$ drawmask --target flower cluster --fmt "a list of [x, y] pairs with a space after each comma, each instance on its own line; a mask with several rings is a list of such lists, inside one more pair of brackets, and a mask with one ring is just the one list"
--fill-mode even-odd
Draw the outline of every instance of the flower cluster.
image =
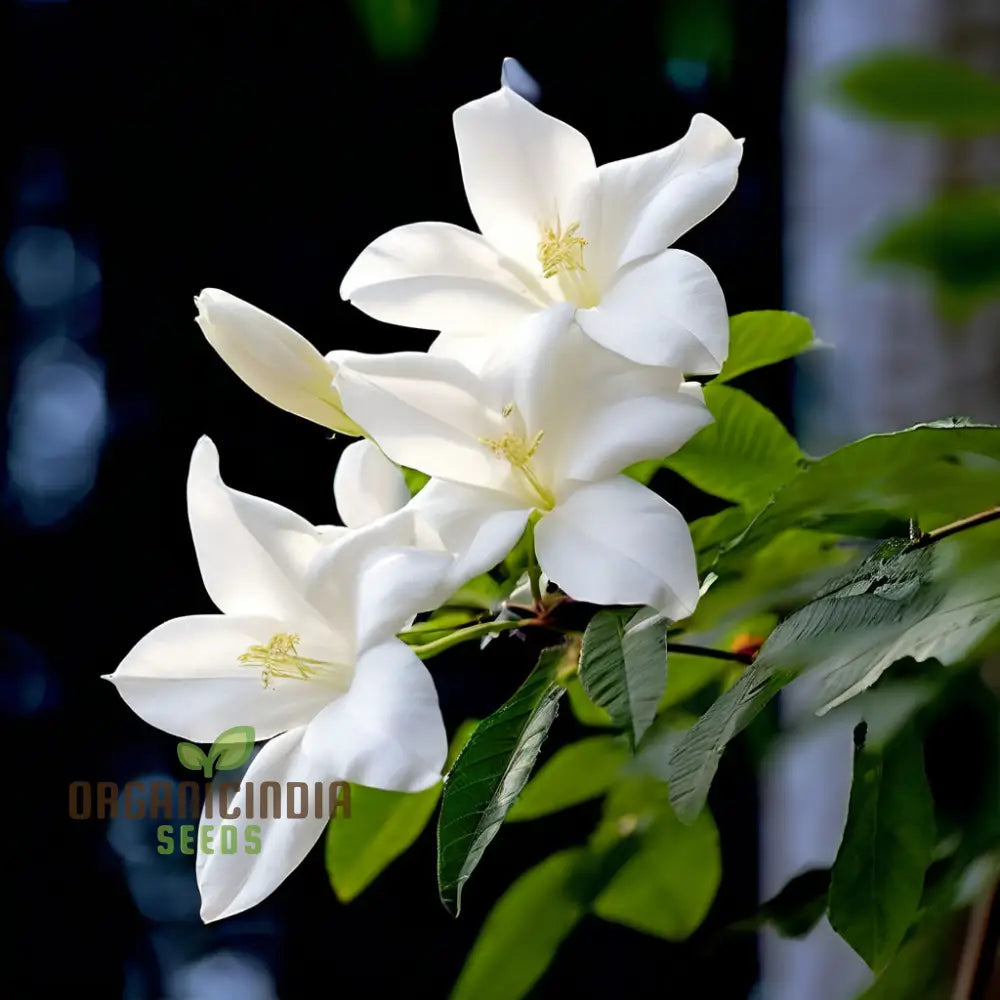
[[[724, 201], [735, 186], [743, 143], [706, 115], [696, 115], [686, 135], [662, 150], [599, 166], [584, 135], [536, 109], [507, 85], [455, 111], [454, 123], [465, 190], [481, 235], [441, 222], [398, 227], [368, 245], [345, 275], [340, 294], [374, 318], [438, 333], [429, 350], [384, 354], [335, 351], [324, 357], [289, 326], [234, 296], [210, 288], [197, 297], [198, 323], [210, 343], [246, 384], [278, 406], [356, 440], [342, 452], [333, 490], [343, 526], [315, 526], [280, 505], [230, 489], [220, 478], [216, 447], [204, 437], [195, 447], [187, 485], [190, 524], [204, 585], [221, 614], [174, 618], [143, 637], [109, 678], [131, 708], [150, 724], [189, 740], [209, 742], [230, 725], [250, 725], [267, 743], [251, 762], [246, 781], [350, 781], [385, 789], [415, 792], [440, 782], [448, 745], [434, 686], [422, 660], [397, 635], [527, 540], [536, 598], [541, 574], [567, 598], [604, 605], [646, 605], [672, 621], [691, 615], [700, 590], [689, 528], [675, 507], [622, 472], [630, 464], [671, 454], [711, 421], [699, 384], [686, 376], [718, 373], [728, 349], [728, 319], [723, 293], [707, 264], [671, 244]], [[258, 819], [262, 846], [259, 855], [199, 855], [197, 873], [205, 921], [246, 910], [273, 891], [316, 842], [328, 817]], [[402, 468], [430, 477], [412, 498]]]

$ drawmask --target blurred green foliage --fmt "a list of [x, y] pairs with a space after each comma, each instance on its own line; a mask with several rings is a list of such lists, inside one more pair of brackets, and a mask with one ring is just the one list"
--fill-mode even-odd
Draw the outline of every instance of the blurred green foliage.
[[[1000, 193], [995, 187], [962, 185], [943, 190], [933, 201], [879, 227], [866, 255], [870, 263], [912, 270], [927, 276], [933, 284], [940, 314], [950, 322], [963, 322], [1000, 295]], [[918, 51], [879, 51], [837, 68], [826, 82], [826, 97], [833, 104], [872, 119], [927, 132], [952, 140], [1000, 133], [1000, 82], [957, 60]]]
[[1000, 189], [978, 189], [945, 193], [920, 210], [888, 226], [875, 241], [868, 256], [873, 263], [916, 268], [926, 273], [934, 284], [940, 311], [946, 318], [957, 321], [966, 319], [982, 306], [1000, 296]]
[[359, 22], [366, 34], [373, 53], [381, 59], [388, 61], [409, 59], [419, 54], [429, 40], [436, 24], [439, 4], [437, 0], [353, 0], [353, 7]]

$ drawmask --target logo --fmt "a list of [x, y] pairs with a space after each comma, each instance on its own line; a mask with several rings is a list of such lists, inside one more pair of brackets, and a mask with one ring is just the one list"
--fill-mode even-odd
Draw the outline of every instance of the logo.
[[[159, 854], [185, 853], [258, 854], [261, 849], [261, 826], [251, 823], [236, 823], [224, 821], [261, 819], [350, 818], [350, 784], [344, 781], [324, 782], [285, 781], [240, 782], [216, 780], [217, 773], [241, 768], [252, 756], [255, 734], [253, 726], [235, 726], [221, 733], [206, 752], [193, 743], [182, 741], [177, 745], [177, 759], [186, 770], [199, 772], [208, 784], [193, 780], [127, 781], [121, 788], [114, 782], [73, 781], [69, 787], [69, 816], [76, 820], [100, 819], [167, 820], [156, 827], [157, 849]], [[232, 801], [241, 792], [238, 805]]]
[[195, 744], [181, 741], [177, 747], [177, 753], [180, 763], [189, 770], [201, 770], [206, 779], [213, 778], [213, 767], [217, 770], [234, 770], [243, 765], [250, 757], [254, 743], [254, 729], [249, 726], [237, 726], [224, 731], [213, 743], [207, 755]]

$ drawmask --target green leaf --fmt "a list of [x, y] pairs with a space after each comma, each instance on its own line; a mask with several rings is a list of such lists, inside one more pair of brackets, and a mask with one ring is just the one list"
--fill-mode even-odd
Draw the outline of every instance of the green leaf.
[[393, 861], [414, 843], [432, 816], [440, 794], [440, 784], [413, 795], [352, 784], [352, 814], [349, 822], [337, 820], [330, 822], [327, 828], [325, 859], [330, 882], [340, 902], [348, 903], [362, 892]]
[[558, 948], [586, 912], [586, 908], [575, 891], [575, 872], [587, 853], [585, 848], [576, 848], [554, 854], [519, 877], [491, 910], [451, 995], [451, 1000], [516, 1000], [524, 996], [549, 966]]
[[738, 558], [734, 555], [718, 563], [714, 569], [718, 577], [700, 600], [695, 612], [685, 623], [685, 633], [697, 634], [702, 644], [716, 645], [722, 636], [747, 619], [768, 612], [786, 612], [800, 605], [848, 565], [859, 561], [858, 545], [846, 544], [839, 535], [793, 528], [770, 537], [759, 549], [749, 546]]
[[952, 954], [954, 950], [955, 921], [952, 912], [932, 913], [929, 918], [922, 920], [912, 935], [904, 943], [890, 964], [878, 977], [873, 985], [860, 996], [858, 1000], [950, 1000], [955, 996], [952, 989]]
[[813, 868], [805, 871], [791, 879], [774, 897], [762, 904], [754, 915], [733, 925], [734, 930], [755, 931], [767, 925], [774, 927], [782, 937], [799, 938], [810, 932], [826, 911], [830, 884], [830, 868]]
[[696, 554], [699, 574], [701, 576], [716, 562], [720, 552], [735, 542], [745, 531], [753, 513], [740, 506], [730, 506], [715, 514], [698, 518], [689, 525]]
[[684, 702], [708, 685], [717, 682], [735, 666], [731, 661], [670, 651], [668, 655], [667, 676], [666, 686], [657, 708], [658, 713]]
[[446, 777], [438, 826], [438, 881], [441, 900], [448, 911], [458, 916], [463, 887], [501, 826], [508, 810], [526, 783], [545, 737], [557, 713], [558, 702], [566, 689], [555, 679], [564, 654], [564, 647], [553, 647], [543, 651], [535, 668], [523, 684], [501, 708], [481, 722]]
[[594, 899], [632, 854], [637, 845], [632, 837], [615, 837], [606, 847], [573, 848], [551, 856], [519, 877], [491, 910], [449, 1000], [517, 1000], [526, 995], [548, 967], [561, 944], [589, 909]]
[[400, 470], [411, 496], [415, 496], [426, 484], [429, 481], [430, 477], [424, 473], [408, 467], [402, 466]]
[[640, 461], [624, 469], [622, 473], [645, 485], [648, 485], [657, 471], [662, 467], [662, 461], [658, 459]]
[[968, 136], [1000, 130], [1000, 83], [960, 61], [929, 53], [905, 51], [884, 51], [862, 57], [840, 70], [831, 82], [830, 96], [835, 102], [875, 118], [927, 128], [949, 135]]
[[716, 421], [700, 431], [678, 452], [664, 460], [664, 466], [680, 474], [704, 492], [750, 507], [758, 508], [783, 484], [795, 476], [804, 460], [800, 448], [778, 419], [764, 406], [742, 391], [723, 385], [710, 384], [704, 390], [705, 402]]
[[966, 319], [979, 308], [1000, 296], [1000, 191], [992, 189], [946, 193], [914, 213], [895, 221], [884, 230], [867, 254], [872, 263], [902, 266], [926, 273], [934, 282], [939, 310], [948, 318], [958, 321]]
[[934, 806], [924, 769], [922, 745], [913, 728], [908, 726], [880, 752], [863, 749], [856, 750], [846, 830], [831, 872], [829, 915], [832, 926], [876, 972], [884, 968], [896, 952], [915, 917], [920, 904], [924, 878], [935, 842]]
[[935, 658], [945, 665], [961, 663], [1000, 625], [1000, 526], [993, 522], [921, 548], [911, 548], [904, 539], [883, 543], [866, 561], [777, 625], [754, 662], [682, 738], [671, 758], [668, 775], [672, 800], [679, 816], [688, 820], [701, 810], [723, 749], [781, 689], [806, 669], [818, 677], [818, 711], [825, 712], [871, 686], [892, 663], [909, 656], [919, 661]]
[[906, 534], [908, 518], [916, 517], [924, 531], [996, 504], [1000, 477], [1000, 428], [953, 418], [889, 433], [870, 435], [841, 448], [807, 466], [779, 490], [748, 527], [720, 555], [716, 571], [720, 573], [730, 559], [743, 558], [750, 547], [759, 546], [779, 532], [793, 527], [870, 538], [883, 538]]
[[584, 634], [579, 666], [579, 677], [585, 691], [593, 702], [607, 711], [616, 725], [626, 730], [633, 749], [652, 722], [666, 683], [666, 621], [649, 607], [635, 611], [602, 610], [591, 619]]
[[681, 824], [668, 804], [666, 787], [660, 782], [649, 779], [638, 779], [616, 789], [609, 799], [605, 824], [613, 824], [620, 830], [635, 823], [641, 835], [641, 846], [625, 863], [594, 902], [593, 911], [601, 918], [670, 940], [680, 940], [689, 936], [703, 921], [715, 896], [721, 877], [721, 859], [717, 830], [709, 813], [704, 811], [692, 825]]
[[[672, 816], [663, 784], [647, 778], [634, 778], [617, 785], [606, 801], [603, 820], [585, 847], [559, 852], [524, 874], [511, 886], [489, 914], [450, 1000], [520, 1000], [541, 977], [564, 940], [588, 910], [610, 920], [674, 939], [688, 934], [702, 920], [718, 884], [719, 862], [717, 834], [709, 816], [698, 831], [680, 826]], [[653, 888], [636, 886], [641, 869], [653, 872]], [[644, 863], [631, 867], [642, 851], [649, 851]]]
[[255, 734], [253, 726], [237, 726], [226, 730], [217, 738], [210, 749], [208, 757], [214, 764], [216, 771], [227, 770], [233, 770], [243, 765], [250, 757], [254, 746]]
[[527, 785], [506, 816], [509, 821], [530, 820], [562, 810], [604, 794], [617, 778], [629, 755], [620, 738], [612, 735], [600, 735], [583, 739], [560, 749], [540, 769]]
[[206, 756], [202, 750], [194, 744], [187, 742], [180, 742], [177, 747], [177, 753], [180, 763], [186, 768], [192, 770], [201, 771], [208, 761]]
[[[684, 731], [691, 727], [697, 719], [695, 715], [675, 709], [669, 709], [656, 719], [632, 758], [623, 769], [623, 777], [627, 779], [638, 777], [653, 777], [665, 787], [667, 764]], [[663, 789], [657, 789], [658, 794]]]
[[[350, 822], [335, 820], [328, 823], [325, 847], [325, 863], [330, 882], [340, 902], [347, 904], [371, 884], [382, 871], [414, 843], [431, 818], [441, 793], [441, 783], [418, 793], [409, 793], [383, 790], [357, 784], [351, 786], [352, 810]], [[476, 724], [467, 720], [455, 733], [449, 751], [449, 761], [454, 759], [467, 741]]]
[[577, 721], [586, 726], [601, 728], [613, 728], [615, 724], [605, 709], [594, 704], [585, 692], [578, 676], [574, 676], [566, 682], [566, 691], [571, 710]]
[[728, 355], [720, 373], [712, 384], [729, 381], [749, 371], [789, 359], [817, 345], [810, 321], [797, 313], [773, 310], [743, 312], [730, 318], [730, 338]]

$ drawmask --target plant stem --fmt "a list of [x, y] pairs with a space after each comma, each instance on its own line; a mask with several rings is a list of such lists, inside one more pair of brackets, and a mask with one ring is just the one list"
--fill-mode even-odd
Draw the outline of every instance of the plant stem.
[[411, 650], [422, 659], [430, 658], [458, 644], [487, 635], [535, 625], [542, 624], [536, 619], [529, 618], [510, 621], [494, 621], [481, 623], [465, 628], [457, 630], [448, 635], [424, 644], [410, 646]]
[[753, 662], [753, 658], [748, 654], [683, 643], [672, 643], [668, 642], [666, 650], [691, 655], [702, 656], [742, 663], [747, 666]]
[[920, 533], [910, 544], [909, 548], [921, 548], [968, 529], [988, 522], [1000, 519], [1000, 506], [998, 506], [969, 516], [928, 532]]
[[973, 907], [969, 919], [951, 1000], [986, 1000], [992, 976], [1000, 930], [1000, 894], [995, 881], [986, 893]]

